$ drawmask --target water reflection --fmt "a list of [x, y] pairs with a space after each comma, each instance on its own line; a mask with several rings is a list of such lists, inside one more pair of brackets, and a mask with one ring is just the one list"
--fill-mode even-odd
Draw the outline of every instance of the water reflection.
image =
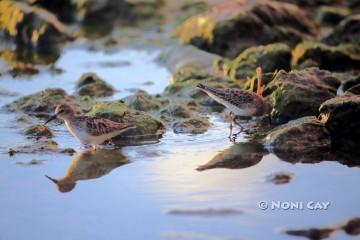
[[78, 180], [83, 180], [99, 178], [107, 174], [114, 169], [125, 164], [129, 163], [129, 160], [122, 154], [120, 150], [99, 149], [95, 152], [90, 150], [86, 150], [76, 155], [76, 156], [72, 161], [65, 174], [64, 177], [57, 179], [47, 176], [46, 177], [56, 184], [60, 192], [68, 192], [72, 191], [75, 187]]
[[312, 150], [304, 151], [300, 153], [295, 151], [294, 152], [288, 151], [272, 151], [280, 160], [294, 164], [297, 163], [319, 163], [325, 161], [334, 161], [338, 162], [343, 165], [351, 167], [360, 167], [360, 162], [359, 158], [360, 152], [359, 143], [351, 144], [347, 142], [343, 142], [339, 143], [333, 143], [332, 149]]
[[207, 163], [198, 167], [197, 170], [201, 171], [216, 168], [221, 168], [238, 169], [247, 168], [255, 165], [259, 163], [262, 159], [264, 155], [268, 154], [268, 151], [264, 148], [262, 144], [254, 141], [249, 141], [251, 142], [239, 143], [235, 144], [228, 148], [222, 151], [214, 157]]

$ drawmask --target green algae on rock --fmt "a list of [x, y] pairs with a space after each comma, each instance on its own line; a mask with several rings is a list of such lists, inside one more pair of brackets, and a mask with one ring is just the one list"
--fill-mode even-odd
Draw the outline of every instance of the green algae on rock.
[[172, 83], [166, 87], [163, 94], [167, 97], [173, 97], [187, 100], [191, 99], [195, 99], [201, 101], [211, 101], [211, 105], [215, 103], [208, 98], [204, 96], [207, 96], [196, 88], [197, 83], [203, 83], [213, 87], [218, 87], [222, 88], [231, 87], [240, 87], [240, 84], [230, 79], [222, 77], [215, 76], [204, 72], [199, 72], [198, 70], [191, 68], [187, 67], [178, 70], [172, 77]]
[[312, 151], [317, 150], [329, 148], [331, 144], [331, 139], [329, 131], [325, 128], [324, 124], [319, 121], [316, 117], [304, 117], [294, 120], [288, 122], [288, 123], [281, 125], [270, 131], [270, 133], [266, 136], [265, 140], [265, 144], [271, 151], [278, 152], [290, 152], [303, 153]]
[[295, 5], [273, 1], [256, 1], [255, 4], [250, 4], [248, 0], [221, 3], [216, 5], [206, 13], [197, 15], [190, 18], [177, 28], [176, 34], [182, 42], [187, 44], [191, 44], [207, 51], [219, 54], [223, 56], [232, 58], [248, 47], [276, 42], [285, 42], [292, 46], [297, 43], [310, 37], [315, 34], [316, 24], [304, 11]]
[[360, 96], [353, 94], [349, 94], [344, 96], [338, 96], [334, 98], [328, 100], [321, 104], [319, 111], [321, 112], [321, 120], [325, 125], [325, 126], [330, 132], [333, 137], [338, 138], [345, 138], [357, 140], [359, 143], [360, 129]]
[[138, 91], [136, 94], [128, 96], [122, 99], [126, 104], [129, 107], [136, 110], [143, 111], [155, 111], [160, 109], [161, 103], [156, 97], [150, 95], [144, 91]]
[[282, 69], [286, 70], [290, 70], [291, 54], [291, 49], [286, 44], [280, 43], [275, 43], [266, 45], [251, 47], [245, 50], [238, 55], [234, 60], [230, 60], [222, 59], [214, 63], [215, 66], [219, 66], [220, 69], [222, 69], [224, 75], [236, 80], [244, 79], [244, 78], [255, 75], [255, 69], [260, 66], [262, 67], [263, 73], [267, 73]]
[[136, 127], [135, 129], [131, 129], [123, 133], [118, 137], [142, 136], [153, 135], [153, 136], [162, 135], [165, 129], [164, 124], [159, 120], [147, 113], [140, 111], [131, 110], [124, 102], [120, 101], [107, 101], [101, 102], [95, 104], [87, 115], [105, 118], [118, 122], [132, 122]]
[[102, 79], [95, 73], [89, 72], [91, 73], [86, 73], [81, 76], [80, 79], [77, 84], [77, 94], [81, 96], [101, 97], [105, 97], [113, 95], [115, 91], [113, 86], [108, 83]]
[[271, 115], [272, 119], [276, 122], [284, 123], [290, 120], [305, 116], [318, 115], [318, 110], [321, 104], [325, 101], [336, 96], [337, 89], [340, 84], [340, 80], [329, 71], [320, 70], [317, 68], [309, 68], [302, 70], [295, 70], [288, 72], [282, 70], [278, 72], [273, 80], [269, 83], [268, 88], [273, 90], [269, 97], [272, 102], [273, 108]]
[[48, 88], [39, 92], [22, 97], [16, 100], [11, 103], [4, 106], [6, 110], [14, 112], [17, 111], [23, 112], [31, 114], [38, 113], [52, 114], [57, 104], [61, 102], [65, 102], [71, 105], [78, 111], [87, 110], [94, 104], [94, 100], [86, 96], [84, 97], [74, 97], [67, 94], [64, 89], [56, 88]]
[[330, 46], [322, 43], [310, 42], [306, 42], [300, 44], [296, 46], [292, 53], [293, 58], [292, 63], [293, 66], [300, 66], [309, 60], [316, 64], [320, 69], [330, 70], [337, 71], [342, 71], [354, 69], [358, 69], [360, 66], [360, 47], [350, 44], [346, 44], [335, 46]]
[[175, 133], [179, 133], [196, 134], [201, 134], [206, 132], [210, 126], [211, 125], [209, 121], [206, 117], [196, 117], [192, 118], [189, 118], [177, 121], [172, 124], [172, 127]]
[[25, 134], [32, 137], [41, 138], [41, 137], [52, 138], [53, 136], [53, 134], [51, 130], [47, 127], [43, 125], [34, 125], [29, 127], [25, 130]]
[[161, 117], [163, 118], [167, 118], [167, 117], [171, 119], [178, 118], [188, 118], [192, 117], [192, 113], [188, 106], [187, 107], [184, 103], [182, 104], [171, 104], [164, 109], [163, 108], [160, 112]]

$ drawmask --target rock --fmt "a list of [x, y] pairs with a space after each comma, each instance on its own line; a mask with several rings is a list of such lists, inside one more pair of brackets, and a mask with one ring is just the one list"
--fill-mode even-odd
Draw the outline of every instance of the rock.
[[208, 119], [204, 117], [197, 117], [195, 118], [190, 118], [182, 120], [179, 120], [173, 123], [172, 127], [175, 133], [179, 133], [196, 134], [201, 134], [206, 132], [210, 126], [211, 125]]
[[257, 164], [262, 160], [263, 156], [267, 154], [268, 152], [263, 146], [262, 144], [255, 142], [247, 142], [245, 143], [238, 143], [234, 145], [229, 148], [222, 151], [207, 163], [198, 167], [197, 170], [200, 171], [217, 168], [240, 169], [247, 168], [253, 166]]
[[58, 143], [53, 140], [49, 139], [41, 138], [41, 139], [30, 144], [22, 145], [16, 147], [9, 150], [9, 153], [12, 157], [12, 155], [20, 153], [23, 154], [27, 154], [50, 153], [54, 153], [59, 152]]
[[23, 114], [16, 119], [17, 122], [28, 123], [32, 123], [34, 119], [29, 115], [27, 114]]
[[68, 95], [63, 89], [57, 88], [49, 88], [39, 92], [23, 97], [11, 103], [4, 106], [5, 109], [9, 111], [19, 111], [24, 112], [30, 114], [39, 113], [52, 114], [57, 104], [61, 102], [66, 102], [73, 106], [87, 111], [94, 102], [92, 98], [86, 97], [73, 97]]
[[202, 216], [206, 217], [217, 216], [230, 216], [243, 214], [241, 213], [243, 212], [235, 209], [214, 209], [210, 208], [208, 209], [177, 209], [169, 211], [170, 216], [171, 215], [186, 216]]
[[76, 87], [77, 89], [77, 94], [81, 96], [101, 97], [105, 97], [113, 95], [115, 91], [113, 86], [109, 84], [99, 77], [96, 73], [93, 73], [89, 72], [91, 73], [86, 73], [81, 76], [79, 81], [78, 82]]
[[279, 172], [275, 173], [270, 176], [269, 177], [269, 181], [270, 181], [277, 185], [280, 184], [286, 184], [290, 182], [293, 179], [294, 175], [293, 173], [287, 172]]
[[350, 220], [343, 226], [343, 230], [349, 235], [354, 236], [360, 235], [360, 218], [354, 218]]
[[126, 104], [121, 101], [106, 101], [104, 102], [100, 102], [94, 105], [90, 112], [88, 113], [90, 116], [94, 116], [106, 118], [118, 122], [133, 122], [136, 127], [135, 129], [131, 129], [125, 132], [116, 138], [135, 137], [145, 135], [160, 136], [164, 133], [165, 127], [163, 123], [159, 120], [144, 112], [131, 110]]
[[281, 125], [274, 129], [266, 136], [265, 140], [265, 144], [270, 150], [276, 154], [278, 153], [287, 152], [302, 154], [309, 152], [320, 151], [329, 148], [331, 144], [331, 139], [329, 131], [325, 128], [323, 123], [322, 123], [314, 117], [304, 117], [296, 120], [290, 121], [286, 124]]
[[27, 166], [40, 165], [44, 164], [46, 161], [47, 160], [38, 160], [34, 159], [29, 162], [16, 162], [16, 164], [24, 166]]
[[40, 112], [45, 112], [52, 113], [55, 108], [56, 104], [67, 97], [68, 97], [67, 93], [63, 89], [55, 88], [50, 88], [41, 91], [37, 93], [26, 96], [14, 101], [14, 102], [5, 106], [8, 110], [13, 111], [22, 111], [27, 113]]
[[15, 149], [11, 148], [9, 148], [8, 152], [9, 156], [13, 156], [17, 153]]
[[349, 79], [342, 84], [342, 90], [345, 91], [346, 91], [355, 86], [359, 84], [360, 84], [360, 75], [357, 76]]
[[360, 84], [356, 84], [358, 85], [355, 85], [348, 89], [345, 93], [345, 94], [349, 94], [349, 93], [353, 94], [360, 95]]
[[330, 133], [335, 139], [340, 138], [359, 140], [360, 132], [360, 95], [346, 95], [344, 96], [338, 96], [334, 98], [328, 100], [324, 102], [321, 106], [319, 110], [321, 113], [321, 120], [324, 124], [326, 128], [330, 131]]
[[297, 43], [308, 38], [315, 33], [316, 25], [308, 15], [301, 9], [295, 5], [273, 1], [257, 1], [254, 3], [249, 0], [224, 2], [214, 6], [208, 12], [191, 17], [177, 28], [177, 35], [184, 44], [191, 44], [201, 49], [227, 57], [232, 58], [245, 49], [253, 46], [277, 42], [285, 42], [292, 46]]
[[207, 106], [216, 107], [223, 109], [223, 107], [215, 102], [215, 101], [207, 97], [207, 95], [203, 93], [195, 87], [199, 83], [205, 83], [210, 86], [223, 88], [228, 87], [240, 87], [240, 84], [232, 80], [222, 77], [215, 76], [198, 70], [190, 67], [186, 67], [181, 69], [174, 74], [172, 78], [172, 83], [165, 88], [163, 95], [166, 97], [172, 98], [172, 99], [176, 98], [182, 101], [192, 99], [196, 100], [197, 102]]
[[322, 6], [318, 9], [317, 18], [318, 22], [325, 24], [333, 25], [337, 24], [345, 18], [351, 14], [351, 12], [349, 9], [340, 7], [338, 6], [334, 7], [330, 6]]
[[313, 7], [320, 6], [325, 4], [330, 5], [338, 3], [339, 0], [277, 0], [279, 1], [291, 3], [295, 4], [301, 7]]
[[282, 69], [286, 70], [290, 70], [291, 54], [291, 50], [286, 44], [280, 43], [268, 44], [270, 45], [251, 47], [245, 50], [236, 57], [233, 61], [224, 59], [218, 60], [215, 64], [218, 68], [222, 69], [224, 75], [236, 80], [239, 79], [243, 79], [247, 77], [256, 75], [255, 71], [257, 67], [261, 66], [264, 73], [275, 72], [273, 71]]
[[43, 125], [34, 125], [29, 127], [25, 130], [25, 134], [32, 137], [41, 138], [41, 137], [52, 138], [53, 136], [53, 134], [51, 130], [47, 127]]
[[264, 91], [268, 93], [272, 91], [270, 98], [272, 102], [273, 109], [271, 113], [271, 116], [274, 122], [284, 123], [290, 120], [305, 116], [314, 115], [318, 115], [318, 107], [326, 100], [336, 96], [337, 89], [340, 84], [340, 80], [328, 71], [319, 70], [318, 68], [308, 68], [310, 69], [296, 70], [288, 72], [282, 70], [278, 72], [271, 83], [267, 87], [268, 89]]
[[164, 65], [171, 73], [175, 73], [181, 69], [191, 68], [195, 68], [199, 71], [203, 71], [209, 73], [211, 72], [212, 68], [212, 63], [217, 60], [222, 58], [220, 56], [201, 50], [193, 46], [187, 45], [177, 44], [179, 45], [172, 44], [172, 45], [164, 49], [161, 53], [157, 59], [157, 61]]
[[321, 69], [329, 70], [334, 71], [344, 71], [354, 69], [358, 69], [360, 66], [360, 47], [350, 44], [346, 44], [335, 46], [330, 46], [325, 44], [312, 42], [300, 43], [293, 51], [292, 66], [300, 66], [308, 61], [312, 61], [313, 65], [315, 65]]
[[66, 148], [60, 151], [60, 153], [62, 153], [66, 154], [70, 156], [72, 156], [77, 152], [72, 148]]
[[138, 91], [136, 94], [126, 97], [122, 99], [126, 104], [129, 107], [136, 110], [143, 111], [155, 111], [160, 109], [161, 103], [158, 99], [150, 95], [143, 91]]
[[309, 228], [311, 229], [292, 230], [287, 230], [285, 233], [292, 236], [298, 236], [305, 237], [311, 240], [319, 240], [327, 238], [331, 236], [337, 229], [335, 228], [324, 228], [318, 229], [320, 228]]
[[61, 41], [74, 39], [75, 35], [61, 22], [58, 19], [53, 13], [39, 6], [31, 6], [24, 2], [5, 0], [0, 2], [0, 9], [8, 14], [8, 17], [5, 16], [0, 23], [0, 29], [4, 30], [9, 36], [15, 40], [16, 44], [30, 47], [37, 46], [38, 49], [45, 48], [49, 48], [49, 44], [59, 43]]
[[192, 116], [192, 114], [189, 108], [184, 104], [171, 104], [166, 108], [160, 111], [160, 115], [164, 118], [166, 118], [168, 117], [172, 119], [177, 118], [191, 118]]
[[324, 42], [331, 45], [336, 45], [346, 43], [351, 43], [356, 45], [360, 45], [360, 14], [355, 14], [357, 15], [352, 15], [348, 17], [339, 23], [335, 28], [332, 33], [330, 33], [327, 37], [323, 39]]

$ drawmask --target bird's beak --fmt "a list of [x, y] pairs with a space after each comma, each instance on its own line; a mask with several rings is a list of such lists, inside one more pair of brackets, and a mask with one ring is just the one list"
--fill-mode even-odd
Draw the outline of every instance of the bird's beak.
[[43, 124], [45, 125], [51, 121], [57, 118], [57, 117], [56, 113], [55, 115], [53, 115]]
[[56, 184], [58, 183], [58, 180], [55, 179], [50, 177], [47, 175], [45, 175], [47, 178]]

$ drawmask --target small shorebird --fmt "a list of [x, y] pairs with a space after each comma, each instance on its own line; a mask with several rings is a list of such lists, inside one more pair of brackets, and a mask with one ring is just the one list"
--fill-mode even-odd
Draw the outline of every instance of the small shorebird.
[[107, 119], [87, 116], [80, 115], [76, 114], [75, 110], [71, 106], [67, 104], [59, 104], [55, 110], [55, 114], [48, 119], [45, 124], [57, 118], [63, 119], [67, 127], [71, 134], [77, 138], [82, 144], [87, 145], [91, 145], [95, 151], [97, 146], [107, 140], [109, 140], [114, 137], [131, 128], [135, 128], [135, 126], [129, 123], [120, 123], [112, 121]]
[[231, 136], [235, 137], [243, 131], [243, 127], [237, 123], [241, 129], [239, 133], [233, 134], [232, 133], [233, 124], [237, 122], [235, 120], [236, 116], [251, 117], [258, 117], [263, 116], [269, 114], [272, 108], [269, 102], [262, 97], [261, 88], [261, 76], [262, 72], [260, 67], [256, 69], [258, 80], [257, 93], [241, 89], [230, 88], [226, 89], [220, 89], [207, 86], [201, 83], [197, 85], [197, 88], [204, 92], [209, 96], [219, 103], [223, 105], [229, 109], [231, 118], [230, 133], [229, 137], [231, 140]]

